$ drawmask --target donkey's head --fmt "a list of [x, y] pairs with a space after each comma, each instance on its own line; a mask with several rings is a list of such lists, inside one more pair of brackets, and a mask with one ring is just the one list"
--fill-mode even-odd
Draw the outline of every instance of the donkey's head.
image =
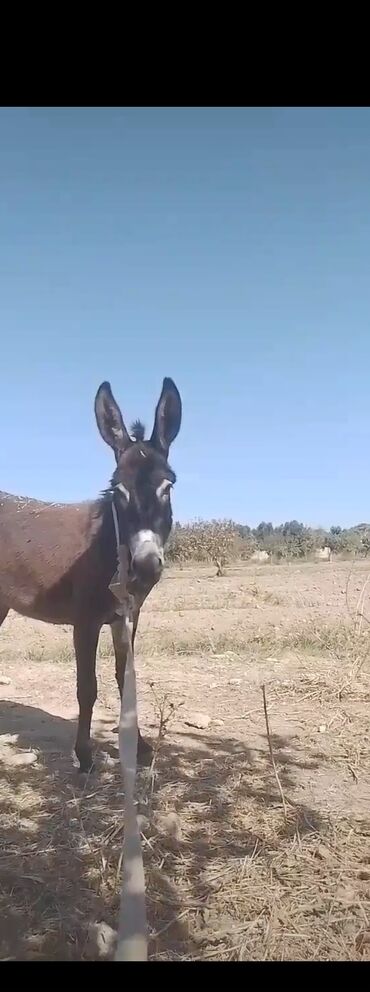
[[133, 577], [146, 586], [152, 585], [159, 580], [163, 569], [164, 547], [170, 533], [172, 522], [170, 491], [177, 478], [167, 462], [169, 448], [179, 432], [181, 421], [181, 398], [173, 380], [165, 378], [156, 410], [153, 431], [149, 440], [144, 440], [144, 429], [140, 422], [133, 425], [131, 437], [126, 429], [121, 412], [114, 398], [108, 381], [101, 384], [95, 399], [95, 414], [99, 430], [103, 438], [112, 448], [115, 454], [117, 466], [111, 481], [111, 487], [118, 515], [121, 539], [129, 549], [131, 560], [131, 570]]

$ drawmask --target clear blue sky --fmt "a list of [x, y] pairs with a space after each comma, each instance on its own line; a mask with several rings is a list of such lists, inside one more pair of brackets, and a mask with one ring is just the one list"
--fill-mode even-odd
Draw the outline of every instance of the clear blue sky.
[[10, 109], [0, 109], [0, 322], [1, 326], [0, 489], [65, 502], [94, 496], [108, 482], [114, 458], [97, 433], [93, 410], [95, 392], [102, 379], [109, 379], [128, 423], [139, 415], [150, 427], [163, 376], [173, 376], [183, 397], [183, 426], [170, 458], [178, 476], [173, 508], [177, 519], [226, 516], [252, 524], [296, 518], [312, 524], [353, 524], [370, 518], [370, 109]]

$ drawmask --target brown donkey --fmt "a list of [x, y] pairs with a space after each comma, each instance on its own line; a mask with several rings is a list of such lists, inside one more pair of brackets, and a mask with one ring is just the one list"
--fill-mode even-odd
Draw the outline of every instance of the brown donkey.
[[[163, 569], [163, 550], [172, 526], [170, 491], [176, 478], [167, 461], [169, 448], [179, 431], [181, 422], [181, 399], [173, 380], [165, 378], [155, 414], [154, 428], [150, 440], [144, 440], [144, 428], [140, 422], [134, 423], [131, 437], [124, 424], [121, 413], [107, 381], [101, 385], [95, 398], [95, 415], [102, 438], [113, 448], [117, 464], [109, 489], [96, 501], [73, 504], [49, 504], [0, 492], [0, 625], [11, 608], [24, 616], [57, 624], [72, 624], [77, 667], [78, 728], [75, 749], [82, 772], [92, 768], [90, 732], [93, 707], [97, 696], [96, 654], [100, 628], [107, 623], [111, 625], [116, 663], [116, 677], [120, 694], [123, 687], [126, 657], [121, 634], [122, 619], [115, 612], [117, 603], [108, 587], [117, 568], [117, 550], [112, 509], [113, 500], [117, 511], [121, 543], [127, 547], [130, 561], [129, 590], [135, 599], [133, 641], [142, 604], [160, 577]], [[151, 749], [139, 733], [138, 758], [143, 762], [149, 760]]]

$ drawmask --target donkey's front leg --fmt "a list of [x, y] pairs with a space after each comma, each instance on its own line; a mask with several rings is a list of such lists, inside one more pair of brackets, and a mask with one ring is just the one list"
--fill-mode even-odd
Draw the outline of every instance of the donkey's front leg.
[[[122, 697], [127, 656], [127, 651], [123, 635], [123, 619], [119, 618], [111, 624], [112, 635], [115, 657], [115, 671], [120, 697]], [[137, 755], [138, 763], [142, 765], [146, 765], [150, 764], [153, 756], [153, 749], [142, 737], [138, 727], [138, 740]], [[132, 647], [134, 650], [134, 644], [140, 610], [135, 609], [134, 615], [132, 641]]]
[[77, 666], [77, 697], [79, 705], [79, 717], [75, 751], [80, 764], [80, 772], [87, 772], [92, 769], [93, 763], [90, 736], [90, 731], [93, 708], [97, 695], [96, 666], [96, 654], [100, 628], [95, 622], [86, 619], [74, 625], [74, 644]]

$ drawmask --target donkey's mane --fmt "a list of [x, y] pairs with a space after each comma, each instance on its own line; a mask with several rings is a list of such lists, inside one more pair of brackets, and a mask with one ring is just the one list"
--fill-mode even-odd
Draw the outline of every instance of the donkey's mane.
[[138, 419], [131, 424], [130, 430], [130, 435], [134, 438], [136, 442], [144, 441], [145, 433], [145, 427], [143, 423]]

